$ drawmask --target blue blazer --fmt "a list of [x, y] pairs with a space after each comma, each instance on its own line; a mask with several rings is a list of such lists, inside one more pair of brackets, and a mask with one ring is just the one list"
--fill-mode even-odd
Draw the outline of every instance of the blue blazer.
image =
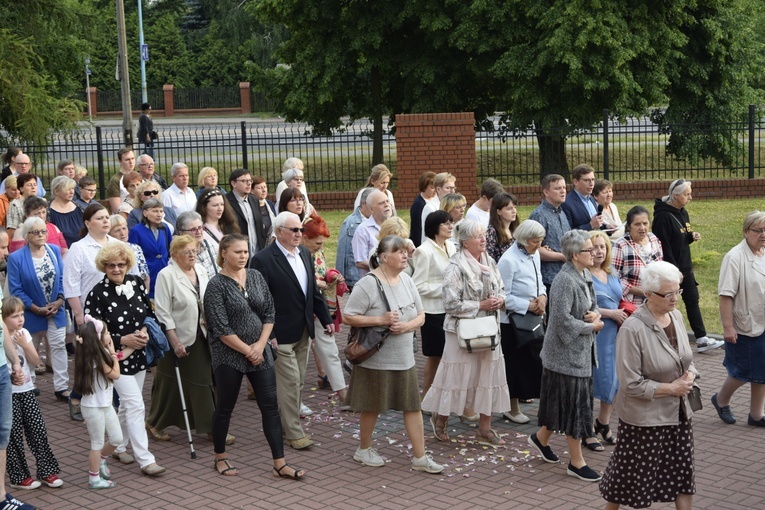
[[[593, 229], [589, 223], [592, 217], [574, 189], [567, 195], [565, 201], [561, 207], [568, 220], [569, 224], [572, 229], [577, 229], [589, 231]], [[590, 194], [587, 198], [592, 204], [596, 212], [598, 204]]]
[[[31, 333], [48, 330], [48, 318], [36, 315], [30, 310], [33, 304], [41, 307], [49, 304], [45, 297], [33, 263], [30, 249], [28, 245], [9, 255], [8, 260], [8, 269], [7, 273], [10, 293], [24, 302], [25, 310], [25, 328]], [[59, 295], [63, 296], [63, 264], [59, 246], [46, 244], [46, 249], [52, 260], [56, 274], [50, 300], [55, 301]], [[61, 306], [54, 317], [56, 327], [66, 327], [66, 314], [65, 307]]]
[[158, 229], [159, 233], [158, 238], [155, 239], [151, 229], [143, 224], [138, 224], [129, 231], [129, 242], [140, 245], [145, 256], [150, 275], [150, 282], [149, 297], [153, 299], [155, 285], [159, 272], [168, 265], [169, 255], [169, 248], [171, 237], [166, 226]]

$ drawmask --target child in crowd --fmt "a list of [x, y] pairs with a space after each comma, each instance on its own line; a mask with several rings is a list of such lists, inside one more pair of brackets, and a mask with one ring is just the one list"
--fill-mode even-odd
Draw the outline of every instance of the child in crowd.
[[[60, 467], [49, 445], [46, 426], [35, 395], [30, 367], [34, 367], [40, 361], [29, 332], [24, 327], [24, 303], [17, 297], [9, 297], [4, 300], [2, 307], [2, 317], [18, 355], [24, 374], [24, 383], [19, 386], [13, 385], [12, 390], [13, 416], [10, 440], [7, 450], [7, 470], [11, 487], [18, 489], [35, 489], [41, 486], [41, 481], [50, 487], [61, 487], [64, 482], [57, 476], [60, 472]], [[25, 458], [24, 437], [36, 460], [38, 481], [32, 478]]]
[[[115, 352], [111, 336], [106, 326], [101, 320], [95, 319], [89, 315], [85, 315], [83, 324], [80, 328], [76, 339], [78, 343], [75, 353], [75, 391], [83, 395], [81, 402], [81, 410], [90, 436], [91, 448], [89, 456], [89, 481], [88, 485], [90, 489], [106, 489], [116, 487], [117, 483], [111, 480], [111, 473], [107, 465], [106, 459], [122, 441], [122, 434], [117, 414], [112, 406], [113, 388], [112, 381], [120, 377], [118, 356]], [[105, 434], [109, 435], [109, 442], [105, 445]]]

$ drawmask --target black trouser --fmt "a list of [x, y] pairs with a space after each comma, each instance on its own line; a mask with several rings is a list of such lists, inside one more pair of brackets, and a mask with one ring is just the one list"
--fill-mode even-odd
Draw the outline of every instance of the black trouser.
[[247, 376], [254, 389], [257, 401], [262, 417], [262, 424], [265, 437], [271, 449], [273, 459], [284, 458], [283, 437], [276, 391], [276, 375], [274, 367], [264, 370], [249, 372], [245, 374], [227, 365], [221, 365], [214, 372], [217, 394], [216, 408], [213, 416], [212, 431], [215, 454], [225, 453], [225, 442], [229, 428], [230, 420], [239, 392], [243, 376]]
[[699, 298], [698, 285], [692, 271], [689, 273], [684, 273], [681, 288], [683, 291], [682, 297], [685, 305], [688, 321], [693, 331], [694, 335], [697, 339], [706, 336], [706, 332], [701, 312], [699, 306]]

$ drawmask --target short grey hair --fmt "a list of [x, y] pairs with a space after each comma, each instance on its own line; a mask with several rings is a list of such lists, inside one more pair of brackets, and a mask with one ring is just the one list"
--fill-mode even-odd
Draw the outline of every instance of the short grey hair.
[[54, 194], [58, 192], [65, 191], [76, 188], [76, 182], [69, 177], [64, 175], [61, 175], [54, 178], [51, 182], [51, 189]]
[[567, 261], [571, 261], [573, 257], [576, 253], [580, 253], [587, 241], [590, 240], [590, 233], [583, 230], [574, 229], [565, 233], [561, 239], [561, 251]]
[[180, 162], [176, 162], [178, 163], [173, 164], [170, 171], [172, 177], [176, 177], [175, 176], [178, 170], [184, 168], [188, 169], [188, 166], [184, 163]]
[[765, 212], [756, 210], [747, 214], [744, 220], [743, 225], [743, 232], [745, 233], [749, 230], [756, 225], [763, 224], [765, 223]]
[[458, 241], [461, 248], [464, 244], [464, 242], [483, 234], [486, 232], [486, 226], [480, 223], [467, 219], [463, 219], [454, 226], [454, 236]]
[[287, 180], [286, 172], [289, 170], [295, 169], [302, 172], [302, 168], [304, 168], [304, 164], [302, 160], [296, 157], [289, 157], [284, 163], [282, 167], [282, 176], [284, 181], [288, 182], [294, 178], [294, 175]]
[[155, 198], [149, 198], [149, 199], [143, 202], [142, 207], [141, 207], [143, 211], [154, 208], [162, 208], [164, 211], [164, 206], [162, 202]]
[[387, 194], [383, 192], [376, 188], [372, 188], [372, 191], [368, 194], [366, 199], [365, 202], [366, 203], [368, 207], [372, 207], [374, 200], [377, 195], [381, 195], [387, 199]]
[[142, 154], [137, 158], [136, 163], [136, 165], [142, 164], [145, 160], [150, 160], [153, 162], [154, 162], [152, 157], [147, 154]]
[[669, 282], [680, 284], [683, 278], [682, 274], [676, 266], [666, 261], [657, 261], [648, 265], [641, 270], [640, 279], [642, 291], [655, 293], [659, 291], [662, 283]]
[[41, 225], [42, 227], [47, 229], [46, 222], [42, 219], [36, 216], [31, 216], [25, 219], [21, 227], [21, 231], [22, 237], [26, 239], [29, 232], [34, 229], [37, 225]]
[[376, 188], [372, 187], [368, 187], [363, 189], [361, 196], [360, 204], [364, 204], [368, 205], [368, 204], [367, 200], [370, 194], [375, 191], [380, 191]]
[[290, 168], [282, 172], [283, 182], [288, 183], [295, 178], [299, 176], [303, 175], [303, 171], [297, 168]]
[[531, 219], [527, 219], [520, 223], [513, 233], [514, 238], [521, 246], [526, 247], [531, 239], [544, 238], [546, 234], [545, 228], [538, 222]]
[[273, 221], [273, 229], [284, 227], [287, 222], [287, 220], [291, 218], [296, 219], [299, 223], [301, 222], [300, 217], [296, 214], [288, 211], [284, 211], [279, 213]]
[[200, 214], [195, 211], [186, 211], [180, 214], [179, 214], [176, 220], [176, 232], [186, 231], [188, 230], [187, 226], [195, 220], [199, 220], [203, 225], [204, 223]]

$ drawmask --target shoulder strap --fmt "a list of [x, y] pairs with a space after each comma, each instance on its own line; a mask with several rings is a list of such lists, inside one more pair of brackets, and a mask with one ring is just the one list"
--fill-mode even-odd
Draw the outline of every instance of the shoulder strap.
[[391, 311], [391, 309], [386, 295], [382, 286], [381, 282], [377, 276], [370, 272], [371, 273], [366, 273], [370, 276], [374, 278], [377, 284], [379, 291], [382, 296], [386, 306], [387, 311]]

